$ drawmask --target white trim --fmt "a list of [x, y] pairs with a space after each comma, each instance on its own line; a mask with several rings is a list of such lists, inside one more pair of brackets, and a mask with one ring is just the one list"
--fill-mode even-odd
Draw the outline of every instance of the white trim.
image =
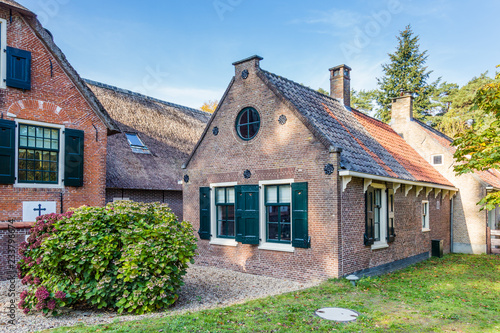
[[352, 171], [347, 170], [339, 171], [339, 176], [351, 176], [355, 177], [381, 181], [398, 183], [412, 185], [416, 185], [434, 188], [439, 188], [450, 191], [457, 192], [458, 190], [457, 188], [450, 186], [423, 182], [406, 180], [390, 177], [379, 176], [370, 174]]
[[395, 195], [397, 191], [401, 186], [403, 184], [399, 183], [393, 183], [393, 187], [394, 193]]
[[426, 197], [428, 197], [430, 193], [433, 189], [434, 188], [428, 187], [426, 189]]
[[[269, 180], [259, 181], [259, 231], [260, 243], [258, 249], [275, 251], [290, 252], [295, 252], [290, 240], [290, 244], [279, 244], [268, 242], [266, 240], [266, 220], [265, 197], [265, 185], [279, 185], [288, 184], [290, 185], [295, 182], [294, 179], [282, 179], [278, 180]], [[292, 204], [290, 201], [290, 211], [291, 215], [290, 220], [291, 222], [293, 218], [292, 214]], [[293, 224], [292, 222], [290, 230], [292, 236], [293, 230]]]
[[268, 243], [264, 242], [257, 248], [260, 250], [280, 251], [281, 252], [291, 252], [291, 253], [295, 252], [295, 248], [290, 244], [282, 244]]
[[368, 188], [371, 184], [373, 181], [373, 179], [365, 178], [364, 181], [364, 193], [366, 193]]
[[[211, 236], [209, 244], [227, 246], [237, 246], [237, 243], [235, 239], [227, 238], [217, 238], [217, 215], [215, 201], [216, 192], [213, 188], [226, 187], [233, 187], [239, 184], [236, 182], [226, 182], [224, 183], [214, 183], [210, 184], [211, 193], [210, 198], [210, 230]], [[235, 229], [236, 225], [235, 223]], [[236, 233], [236, 228], [235, 232]]]
[[346, 177], [342, 177], [342, 189], [343, 187], [342, 192], [344, 192], [346, 190], [347, 186], [351, 181], [352, 180], [352, 176], [344, 176]]
[[406, 198], [409, 192], [413, 187], [413, 185], [405, 184], [405, 196]]
[[417, 186], [416, 189], [416, 197], [418, 197], [420, 193], [423, 189], [423, 186]]
[[[57, 124], [42, 122], [19, 119], [16, 119], [15, 140], [15, 176], [16, 180], [13, 188], [35, 188], [58, 189], [62, 189], [65, 187], [63, 182], [64, 174], [64, 150], [65, 138], [64, 134], [65, 126]], [[60, 129], [59, 130], [59, 163], [58, 184], [18, 183], [18, 165], [19, 143], [19, 125], [22, 124], [40, 126]]]
[[0, 88], [5, 89], [6, 87], [6, 81], [5, 83], [7, 67], [6, 62], [7, 34], [6, 33], [7, 21], [4, 19], [0, 19]]
[[[426, 202], [427, 206], [426, 206], [427, 208], [425, 218], [425, 224], [426, 225], [422, 226], [422, 232], [426, 232], [430, 231], [430, 216], [429, 218], [430, 208], [429, 201], [427, 200], [423, 200], [422, 203], [422, 208], [423, 210], [423, 206]], [[421, 209], [421, 214], [420, 212], [421, 218], [421, 222], [423, 217], [423, 212]]]
[[[439, 166], [444, 165], [444, 154], [433, 154], [432, 156], [431, 154], [430, 160], [430, 164], [434, 166]], [[441, 163], [434, 163], [434, 157], [436, 157], [437, 156], [441, 156]]]
[[424, 228], [423, 227], [422, 232], [429, 232], [432, 230], [429, 228]]
[[385, 184], [373, 183], [372, 182], [371, 186], [382, 191], [381, 196], [381, 203], [380, 214], [379, 229], [380, 227], [379, 233], [380, 241], [375, 241], [371, 246], [371, 250], [378, 249], [388, 247], [387, 238], [387, 230], [388, 208], [387, 196], [385, 191], [387, 188]]
[[438, 189], [434, 191], [435, 193], [435, 198], [437, 198], [438, 194], [441, 193], [442, 189]]
[[375, 250], [387, 248], [390, 246], [386, 243], [385, 243], [379, 242], [381, 243], [375, 243], [371, 246], [371, 250]]

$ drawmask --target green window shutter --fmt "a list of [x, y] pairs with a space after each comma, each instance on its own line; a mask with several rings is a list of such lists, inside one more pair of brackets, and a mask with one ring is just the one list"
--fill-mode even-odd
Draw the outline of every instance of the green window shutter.
[[246, 244], [259, 244], [260, 239], [259, 232], [259, 185], [240, 185], [235, 186], [236, 230], [236, 241]]
[[64, 182], [65, 186], [70, 186], [79, 187], [83, 186], [83, 177], [84, 155], [84, 132], [80, 130], [66, 129], [65, 132], [65, 159]]
[[0, 119], [0, 184], [15, 184], [15, 131], [16, 125], [14, 121], [11, 121]]
[[392, 189], [388, 189], [387, 192], [387, 213], [388, 211], [387, 218], [387, 242], [389, 243], [394, 242], [396, 235], [394, 229], [394, 209], [395, 205], [394, 200], [394, 190]]
[[22, 89], [27, 90], [31, 90], [31, 52], [10, 47], [7, 47], [6, 57], [7, 61], [7, 66], [6, 85], [10, 87]]
[[308, 183], [293, 183], [292, 186], [292, 246], [299, 248], [310, 248], [311, 244], [310, 238], [308, 234]]
[[198, 232], [200, 239], [210, 240], [211, 235], [210, 231], [211, 219], [210, 208], [211, 204], [210, 197], [210, 187], [200, 187], [200, 227]]
[[365, 227], [364, 242], [365, 246], [368, 246], [374, 244], [374, 217], [375, 195], [373, 187], [369, 187], [365, 194], [365, 207], [366, 205], [365, 212]]

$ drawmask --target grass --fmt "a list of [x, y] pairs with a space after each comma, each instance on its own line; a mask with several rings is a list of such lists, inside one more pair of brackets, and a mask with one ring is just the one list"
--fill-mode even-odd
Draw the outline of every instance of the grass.
[[[252, 301], [242, 304], [229, 307], [170, 316], [158, 319], [151, 319], [94, 326], [82, 326], [55, 329], [49, 332], [128, 332], [309, 332], [313, 331], [324, 332], [500, 332], [500, 256], [474, 255], [447, 255], [442, 259], [434, 258], [394, 273], [375, 278], [360, 279], [357, 288], [344, 280], [330, 280], [314, 288]], [[314, 315], [315, 310], [324, 307], [342, 307], [354, 310], [361, 314], [357, 321], [347, 324], [325, 321]]]

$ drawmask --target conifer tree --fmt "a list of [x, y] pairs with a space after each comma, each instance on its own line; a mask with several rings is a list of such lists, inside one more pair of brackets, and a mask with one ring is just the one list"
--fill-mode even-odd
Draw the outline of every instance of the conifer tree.
[[377, 117], [383, 121], [389, 122], [391, 117], [391, 107], [392, 99], [400, 95], [402, 91], [413, 93], [415, 97], [414, 104], [414, 117], [418, 119], [423, 119], [427, 116], [431, 116], [430, 111], [433, 106], [431, 97], [436, 87], [439, 83], [439, 78], [436, 82], [429, 84], [427, 82], [431, 73], [425, 65], [428, 56], [426, 51], [421, 52], [419, 48], [419, 37], [414, 35], [410, 25], [409, 25], [397, 36], [398, 46], [396, 50], [393, 54], [389, 54], [390, 59], [390, 63], [382, 65], [384, 76], [377, 79], [379, 87], [379, 91], [376, 98], [379, 108], [377, 112]]

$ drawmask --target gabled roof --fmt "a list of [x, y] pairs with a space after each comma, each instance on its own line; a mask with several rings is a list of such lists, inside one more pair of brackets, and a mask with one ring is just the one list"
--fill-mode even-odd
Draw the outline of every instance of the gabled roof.
[[[388, 125], [353, 110], [347, 108], [338, 100], [325, 95], [300, 84], [261, 69], [256, 67], [257, 74], [280, 99], [294, 111], [296, 115], [327, 149], [341, 148], [341, 165], [344, 170], [365, 174], [405, 180], [415, 182], [424, 182], [450, 186], [454, 186], [434, 169], [395, 132]], [[196, 150], [203, 139], [210, 124], [209, 123], [202, 137], [183, 167], [187, 167]], [[233, 79], [224, 96], [226, 96], [235, 79]], [[224, 97], [219, 104], [219, 108], [224, 102]], [[212, 118], [216, 117], [218, 111], [217, 109]]]
[[[107, 167], [106, 184], [107, 188], [161, 190], [181, 190], [182, 186], [177, 183], [182, 177], [181, 165], [199, 138], [211, 114], [198, 110], [164, 101], [98, 82], [86, 80], [89, 86], [105, 107], [122, 132], [108, 137]], [[137, 133], [142, 142], [147, 146], [152, 154], [139, 154], [133, 152], [127, 140], [125, 133]]]
[[[422, 127], [423, 130], [438, 143], [452, 154], [454, 154], [457, 149], [451, 144], [454, 140], [439, 131], [415, 119], [414, 118], [415, 123]], [[475, 171], [474, 174], [478, 176], [482, 181], [496, 189], [500, 189], [500, 171], [493, 169], [482, 171]]]
[[99, 118], [103, 121], [104, 125], [108, 128], [108, 132], [111, 134], [120, 130], [108, 114], [106, 110], [85, 83], [68, 61], [63, 53], [54, 42], [50, 33], [42, 27], [41, 23], [37, 20], [35, 14], [15, 1], [9, 0], [0, 0], [0, 6], [4, 6], [16, 10], [23, 15], [27, 23], [53, 56], [58, 62], [63, 70]]

